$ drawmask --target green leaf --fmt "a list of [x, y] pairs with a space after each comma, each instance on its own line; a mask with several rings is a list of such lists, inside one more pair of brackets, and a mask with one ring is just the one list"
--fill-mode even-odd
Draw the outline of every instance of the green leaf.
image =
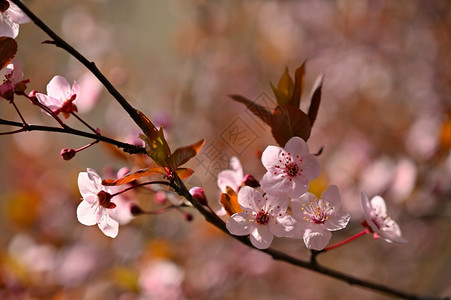
[[272, 116], [270, 112], [264, 107], [240, 95], [229, 95], [229, 97], [235, 101], [245, 104], [248, 109], [255, 115], [261, 119], [261, 120], [269, 125], [271, 124], [271, 120]]
[[307, 141], [310, 135], [311, 128], [310, 123], [308, 116], [297, 107], [292, 105], [282, 105], [276, 107], [272, 115], [271, 130], [273, 136], [279, 145], [283, 147], [291, 137], [298, 136], [302, 138]]
[[163, 128], [161, 127], [158, 131], [152, 122], [142, 113], [138, 109], [137, 112], [140, 117], [139, 127], [143, 130], [145, 136], [141, 135], [140, 136], [146, 144], [146, 149], [149, 156], [160, 166], [167, 166], [167, 160], [170, 156], [171, 152], [167, 142], [164, 137]]
[[203, 139], [199, 141], [198, 142], [188, 146], [176, 149], [173, 154], [169, 157], [168, 161], [168, 165], [171, 170], [176, 170], [179, 166], [184, 164], [190, 160], [193, 157], [198, 154], [201, 149], [205, 143], [205, 139]]
[[0, 38], [0, 69], [2, 69], [8, 65], [12, 60], [17, 52], [17, 47], [18, 49], [17, 43], [15, 40], [9, 37], [3, 37], [5, 36], [1, 37]]
[[102, 185], [109, 186], [116, 186], [126, 184], [138, 179], [154, 174], [161, 174], [166, 175], [166, 173], [163, 168], [157, 167], [155, 168], [151, 168], [141, 169], [137, 171], [127, 174], [121, 178], [115, 180], [113, 179], [105, 179], [102, 181]]
[[273, 92], [278, 104], [280, 105], [289, 104], [290, 102], [291, 97], [290, 97], [285, 94], [280, 90], [277, 88], [270, 82], [271, 87], [273, 91]]
[[322, 74], [316, 79], [310, 98], [310, 106], [308, 112], [308, 117], [310, 122], [310, 126], [313, 127], [314, 122], [315, 123], [319, 108], [321, 100], [322, 91], [322, 87], [324, 75]]
[[300, 102], [304, 84], [305, 71], [305, 67], [306, 61], [304, 61], [304, 62], [300, 67], [296, 69], [295, 74], [294, 90], [293, 93], [291, 100], [289, 104], [299, 108], [300, 106]]

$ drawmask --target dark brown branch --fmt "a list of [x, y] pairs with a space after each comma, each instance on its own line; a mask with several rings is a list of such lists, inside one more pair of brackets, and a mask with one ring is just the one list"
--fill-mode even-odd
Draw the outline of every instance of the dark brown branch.
[[[146, 152], [145, 148], [138, 146], [125, 143], [100, 135], [92, 133], [86, 132], [80, 130], [74, 129], [66, 125], [65, 127], [57, 127], [38, 125], [33, 125], [27, 124], [25, 128], [23, 123], [0, 119], [0, 125], [6, 125], [23, 128], [19, 132], [34, 131], [41, 131], [63, 133], [73, 135], [80, 136], [97, 140], [117, 146], [119, 148], [123, 149], [123, 151], [132, 154], [145, 154]], [[9, 133], [19, 133], [15, 131], [13, 131]]]

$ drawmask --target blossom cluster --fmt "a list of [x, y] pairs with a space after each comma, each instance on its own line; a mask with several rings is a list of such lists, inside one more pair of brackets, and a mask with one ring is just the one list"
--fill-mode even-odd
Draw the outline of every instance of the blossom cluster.
[[[310, 153], [306, 143], [301, 137], [292, 137], [283, 148], [275, 146], [268, 146], [263, 153], [261, 159], [263, 164], [267, 171], [260, 182], [260, 191], [244, 184], [242, 167], [237, 158], [232, 158], [231, 163], [233, 170], [226, 170], [218, 173], [218, 185], [223, 192], [228, 187], [233, 189], [237, 194], [237, 200], [241, 210], [233, 213], [226, 223], [227, 228], [232, 235], [249, 235], [252, 245], [260, 249], [268, 248], [271, 244], [274, 236], [278, 237], [301, 238], [308, 249], [321, 250], [325, 248], [332, 236], [331, 232], [345, 228], [350, 220], [350, 215], [341, 209], [341, 197], [338, 187], [334, 185], [329, 186], [319, 198], [308, 191], [310, 182], [320, 175], [320, 164], [318, 158]], [[373, 198], [370, 203], [366, 194], [362, 192], [362, 201], [366, 219], [365, 225], [377, 236], [381, 236], [388, 241], [405, 242], [401, 235], [398, 225], [392, 219], [388, 217], [384, 201], [380, 196]]]

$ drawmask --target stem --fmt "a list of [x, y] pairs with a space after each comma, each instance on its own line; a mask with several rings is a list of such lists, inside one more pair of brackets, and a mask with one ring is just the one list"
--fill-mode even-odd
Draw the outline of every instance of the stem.
[[87, 123], [76, 114], [77, 113], [71, 112], [72, 115], [76, 118], [83, 124], [96, 134], [100, 135], [96, 129], [95, 129]]
[[124, 189], [111, 195], [111, 197], [113, 197], [121, 194], [128, 191], [142, 186], [154, 184], [159, 184], [163, 185], [170, 186], [170, 183], [166, 181], [149, 181], [151, 182], [147, 182], [132, 186]]
[[9, 102], [13, 105], [21, 120], [22, 120], [23, 126], [25, 129], [27, 125], [27, 123], [22, 115], [14, 101]]
[[358, 233], [355, 235], [345, 240], [331, 246], [325, 248], [322, 252], [323, 253], [330, 250], [338, 247], [352, 241], [352, 240], [357, 239], [357, 238], [366, 234], [369, 234], [370, 232], [368, 228], [367, 228], [362, 231], [363, 232]]
[[[132, 154], [139, 154], [137, 153], [145, 154], [146, 152], [145, 148], [138, 146], [125, 143], [103, 136], [82, 131], [72, 128], [66, 125], [64, 128], [38, 125], [32, 125], [28, 124], [26, 128], [24, 128], [22, 123], [1, 119], [0, 120], [0, 125], [6, 125], [18, 127], [23, 128], [17, 132], [34, 131], [42, 131], [63, 133], [73, 135], [85, 137], [97, 140], [117, 146], [119, 148], [123, 149], [123, 151]], [[5, 134], [17, 133], [15, 132], [10, 132]]]

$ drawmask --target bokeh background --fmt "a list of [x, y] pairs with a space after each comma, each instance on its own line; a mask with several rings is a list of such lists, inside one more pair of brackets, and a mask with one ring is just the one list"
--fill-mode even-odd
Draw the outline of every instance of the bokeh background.
[[[312, 191], [319, 194], [330, 184], [337, 184], [342, 194], [344, 208], [353, 215], [347, 229], [334, 233], [331, 244], [361, 231], [360, 191], [385, 197], [391, 215], [400, 225], [408, 244], [390, 244], [367, 236], [319, 257], [320, 263], [353, 275], [413, 293], [440, 296], [451, 296], [451, 154], [451, 3], [446, 0], [426, 1], [316, 0], [294, 1], [179, 0], [161, 1], [134, 0], [30, 1], [26, 3], [46, 23], [99, 67], [131, 103], [164, 127], [172, 149], [206, 138], [206, 144], [202, 152], [188, 164], [197, 172], [186, 184], [202, 186], [206, 191], [210, 205], [219, 210], [216, 174], [227, 167], [230, 156], [240, 157], [245, 171], [259, 178], [265, 173], [257, 155], [268, 145], [275, 144], [268, 129], [241, 105], [230, 100], [228, 94], [241, 94], [271, 108], [275, 102], [268, 82], [276, 84], [286, 65], [292, 72], [307, 59], [306, 87], [301, 107], [307, 109], [310, 90], [318, 75], [325, 74], [321, 109], [308, 145], [313, 153], [325, 146], [321, 155], [322, 175], [310, 185]], [[149, 163], [140, 158], [125, 157], [100, 144], [79, 153], [71, 161], [63, 161], [58, 154], [62, 148], [77, 148], [91, 142], [83, 138], [46, 133], [33, 132], [0, 137], [0, 299], [7, 299], [315, 299], [390, 299], [385, 296], [273, 260], [268, 256], [241, 245], [209, 225], [193, 210], [193, 222], [186, 222], [183, 214], [175, 210], [160, 215], [139, 217], [122, 226], [116, 240], [104, 236], [96, 226], [87, 227], [78, 223], [75, 212], [80, 199], [77, 184], [78, 173], [92, 167], [108, 178], [123, 166], [132, 169]], [[54, 75], [62, 75], [83, 85], [79, 103], [80, 116], [107, 135], [125, 141], [134, 142], [140, 132], [115, 101], [78, 62], [54, 46], [40, 43], [49, 38], [31, 23], [20, 26], [18, 59], [31, 82], [28, 88], [45, 92], [45, 86]], [[146, 191], [129, 195], [129, 200], [150, 209], [164, 206], [173, 195]], [[56, 125], [48, 116], [19, 97], [16, 101], [29, 123]], [[309, 253], [300, 240], [276, 239], [272, 246], [306, 260]], [[11, 105], [1, 100], [1, 119], [19, 120]], [[72, 117], [67, 124], [83, 129]]]

